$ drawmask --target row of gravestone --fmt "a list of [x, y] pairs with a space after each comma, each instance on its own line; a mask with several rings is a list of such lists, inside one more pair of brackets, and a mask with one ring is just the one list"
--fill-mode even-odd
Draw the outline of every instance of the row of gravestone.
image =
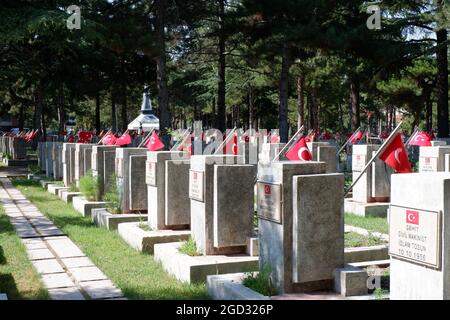
[[8, 154], [11, 160], [17, 160], [26, 159], [27, 149], [26, 151], [27, 143], [24, 139], [19, 137], [1, 136], [0, 139], [0, 153], [2, 153], [4, 157]]
[[[259, 243], [260, 247], [259, 265], [271, 265], [273, 282], [279, 293], [332, 287], [334, 270], [344, 265], [343, 174], [327, 173], [327, 164], [322, 162], [271, 161], [261, 160], [257, 166], [244, 164], [243, 156], [193, 156], [189, 159], [186, 153], [148, 152], [141, 148], [122, 148], [64, 143], [63, 161], [66, 185], [81, 174], [81, 154], [91, 160], [91, 168], [104, 178], [115, 171], [124, 200], [122, 206], [124, 212], [137, 208], [148, 209], [150, 226], [153, 230], [185, 228], [189, 226], [198, 251], [203, 255], [240, 254], [245, 253], [249, 237], [253, 236], [254, 186], [256, 180]], [[390, 182], [391, 188], [379, 187], [375, 177], [389, 177], [391, 173], [377, 173], [377, 163], [360, 183], [365, 192], [362, 198], [356, 190], [353, 195], [355, 201], [378, 201], [386, 195], [390, 198], [391, 276], [391, 298], [447, 298], [450, 285], [448, 266], [450, 225], [445, 218], [450, 208], [450, 174], [445, 172], [393, 175]], [[360, 171], [361, 163], [366, 163], [377, 146], [360, 146], [354, 147], [354, 172]], [[422, 163], [428, 163], [429, 149], [424, 149]], [[88, 169], [83, 159], [83, 170]], [[442, 156], [439, 150], [437, 164]], [[429, 148], [446, 149], [441, 146]], [[85, 151], [91, 147], [91, 153]]]

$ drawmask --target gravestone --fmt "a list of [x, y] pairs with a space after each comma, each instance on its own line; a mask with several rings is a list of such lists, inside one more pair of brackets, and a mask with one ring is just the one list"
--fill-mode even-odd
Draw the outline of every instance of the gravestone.
[[[283, 148], [286, 145], [283, 143], [262, 143], [260, 155], [259, 153], [259, 161], [272, 161], [276, 156]], [[280, 157], [281, 158], [282, 154]]]
[[258, 163], [257, 206], [259, 221], [260, 271], [268, 265], [271, 269], [272, 280], [277, 292], [282, 293], [332, 289], [333, 285], [333, 273], [335, 268], [342, 267], [344, 262], [344, 253], [343, 234], [344, 230], [343, 211], [343, 191], [344, 179], [342, 174], [326, 174], [326, 164], [322, 162], [283, 161], [279, 162], [263, 162]]
[[53, 142], [52, 149], [52, 156], [54, 160], [53, 163], [53, 176], [55, 180], [61, 180], [63, 177], [62, 151], [63, 143], [61, 142]]
[[16, 137], [12, 137], [10, 141], [11, 143], [11, 155], [13, 160], [21, 159], [25, 159], [26, 157], [26, 143], [24, 139], [22, 138]]
[[[442, 145], [435, 145], [437, 146], [424, 147], [420, 147], [419, 162], [419, 172], [439, 172], [446, 171], [446, 166], [449, 167], [448, 160], [446, 162], [446, 155], [450, 155], [450, 146]], [[438, 141], [433, 143], [440, 143], [442, 144], [446, 142]]]
[[[86, 149], [92, 149], [93, 144], [85, 144], [77, 143], [75, 146], [75, 152], [74, 150], [75, 160], [74, 158], [75, 163], [74, 178], [76, 185], [79, 186], [79, 179], [85, 175], [87, 171], [85, 167], [85, 153]], [[91, 158], [90, 154], [89, 157], [89, 161], [90, 163]]]
[[[114, 173], [115, 159], [115, 150], [118, 146], [97, 145], [93, 145], [92, 150], [91, 158], [92, 168], [92, 172], [94, 177], [98, 177], [99, 183], [98, 193], [99, 199], [103, 198], [105, 191], [105, 186], [110, 184], [105, 184], [106, 180], [109, 182], [110, 176]], [[110, 153], [111, 157], [108, 158], [107, 165], [105, 171], [105, 155], [106, 151]], [[106, 170], [106, 176], [104, 175]]]
[[392, 176], [391, 207], [390, 206], [389, 225], [390, 241], [389, 252], [391, 256], [390, 263], [390, 299], [397, 300], [450, 300], [450, 225], [449, 221], [450, 211], [450, 174], [442, 172], [432, 173], [397, 174]]
[[62, 157], [63, 169], [63, 181], [65, 186], [68, 187], [75, 182], [74, 178], [76, 177], [74, 176], [75, 170], [75, 151], [76, 143], [63, 143]]
[[53, 142], [47, 141], [45, 143], [45, 156], [46, 154], [45, 163], [45, 167], [46, 175], [50, 177], [53, 176], [53, 161], [54, 163], [53, 154]]
[[[382, 161], [377, 158], [362, 176], [352, 189], [352, 198], [345, 199], [345, 212], [348, 212], [363, 216], [369, 215], [378, 216], [386, 216], [388, 207], [390, 192], [390, 180], [393, 170]], [[358, 177], [366, 165], [371, 159], [381, 145], [353, 145], [352, 162], [352, 175], [353, 181]]]
[[313, 161], [326, 162], [326, 173], [335, 173], [337, 170], [336, 155], [337, 151], [336, 146], [329, 142], [308, 142], [307, 145], [312, 155]]
[[[151, 152], [147, 152], [146, 171], [146, 178], [148, 202], [148, 223], [152, 230], [177, 229], [188, 229], [190, 222], [190, 203], [188, 195], [189, 183], [189, 169], [190, 165], [187, 152], [169, 151], [161, 151]], [[186, 160], [172, 160], [175, 159], [184, 159]]]
[[[116, 172], [118, 190], [120, 194], [121, 202], [121, 207], [122, 213], [128, 213], [137, 210], [146, 211], [147, 203], [145, 177], [145, 164], [147, 148], [116, 148], [115, 167], [115, 174]], [[139, 157], [131, 157], [133, 156], [141, 156]]]
[[111, 190], [111, 186], [116, 183], [115, 179], [117, 178], [113, 179], [116, 175], [115, 171], [116, 155], [116, 151], [114, 148], [112, 151], [106, 150], [104, 151], [103, 158], [103, 165], [104, 189], [104, 193], [110, 192]]
[[209, 255], [246, 252], [247, 238], [252, 236], [254, 207], [254, 183], [256, 175], [256, 166], [242, 164], [242, 158], [238, 156], [210, 155], [212, 156], [192, 156], [189, 177], [189, 194], [191, 201], [191, 230], [192, 236], [196, 243], [199, 254]]

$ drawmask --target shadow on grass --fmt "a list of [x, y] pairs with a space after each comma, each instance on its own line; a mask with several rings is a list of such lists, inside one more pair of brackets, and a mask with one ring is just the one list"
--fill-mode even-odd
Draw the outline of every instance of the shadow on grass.
[[0, 292], [5, 293], [6, 293], [9, 299], [20, 299], [21, 297], [16, 284], [14, 278], [11, 274], [0, 274]]
[[4, 255], [4, 252], [0, 244], [0, 265], [6, 264], [6, 259]]

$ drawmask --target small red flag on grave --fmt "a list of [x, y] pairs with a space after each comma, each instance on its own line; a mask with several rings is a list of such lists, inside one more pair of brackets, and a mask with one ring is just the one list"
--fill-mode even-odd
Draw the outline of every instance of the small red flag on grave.
[[362, 134], [361, 130], [358, 130], [353, 136], [350, 142], [352, 143], [350, 144], [355, 144], [356, 142], [362, 138], [363, 138], [363, 132]]
[[151, 136], [147, 142], [145, 144], [145, 148], [146, 146], [148, 150], [152, 151], [156, 151], [161, 149], [165, 147], [164, 143], [160, 140], [159, 136], [154, 132], [153, 132]]
[[302, 137], [294, 146], [290, 148], [290, 150], [286, 153], [286, 157], [290, 160], [293, 161], [297, 160], [304, 161], [310, 161], [312, 160], [312, 156], [307, 146], [305, 139]]
[[270, 139], [270, 143], [280, 143], [280, 136], [276, 133], [275, 133], [271, 135]]
[[127, 131], [123, 134], [116, 140], [115, 145], [122, 146], [127, 145], [132, 143], [132, 139], [129, 133]]
[[409, 143], [409, 145], [420, 146], [429, 146], [433, 145], [431, 143], [432, 139], [431, 135], [426, 132], [417, 132], [414, 136]]
[[28, 142], [32, 141], [36, 138], [38, 131], [39, 130], [35, 130], [33, 131], [32, 131], [28, 134], [27, 135], [25, 138], [26, 141]]
[[237, 139], [237, 135], [235, 132], [233, 136], [226, 144], [223, 150], [224, 154], [237, 155], [238, 155]]
[[105, 133], [104, 134], [104, 130], [102, 130], [98, 135], [98, 137], [103, 137]]
[[115, 136], [112, 132], [109, 132], [104, 138], [102, 141], [103, 145], [115, 145], [117, 138]]
[[78, 138], [78, 143], [89, 143], [91, 141], [93, 134], [92, 132], [79, 132], [78, 134], [79, 140]]
[[412, 171], [408, 156], [403, 142], [401, 138], [401, 134], [397, 132], [397, 135], [392, 140], [386, 148], [381, 154], [379, 158], [391, 167], [398, 173], [411, 173]]

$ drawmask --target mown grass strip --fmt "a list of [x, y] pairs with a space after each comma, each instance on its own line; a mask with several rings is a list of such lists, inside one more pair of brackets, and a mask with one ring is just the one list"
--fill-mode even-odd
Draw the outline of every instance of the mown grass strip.
[[153, 261], [153, 256], [138, 252], [132, 249], [121, 239], [116, 231], [111, 231], [94, 226], [90, 219], [83, 217], [68, 204], [43, 189], [37, 184], [28, 180], [16, 179], [12, 183], [49, 218], [57, 226], [72, 239], [89, 258], [121, 289], [125, 296], [131, 299], [203, 299], [208, 298], [205, 285], [181, 283], [164, 271], [160, 264]]

